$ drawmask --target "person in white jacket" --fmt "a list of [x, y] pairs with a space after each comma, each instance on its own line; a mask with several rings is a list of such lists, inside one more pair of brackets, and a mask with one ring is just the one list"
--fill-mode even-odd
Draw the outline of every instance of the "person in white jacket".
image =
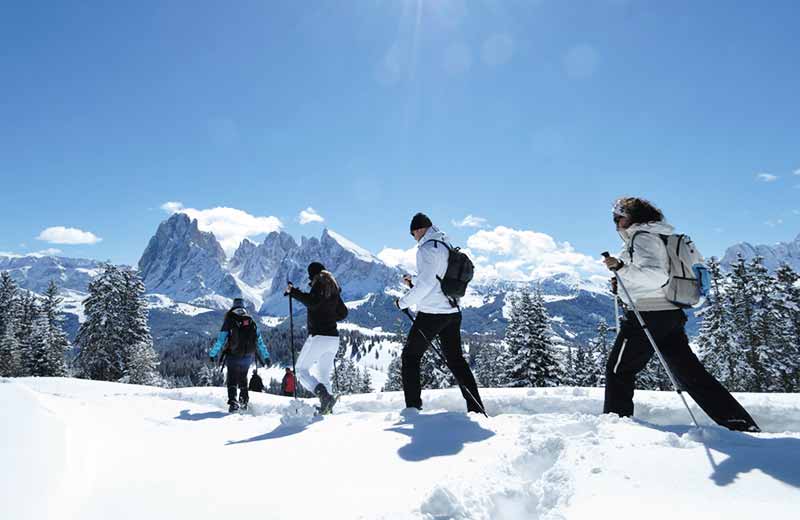
[[[674, 233], [673, 227], [666, 222], [662, 213], [648, 201], [638, 198], [627, 197], [617, 200], [613, 209], [613, 219], [625, 246], [617, 257], [609, 257], [604, 260], [607, 267], [615, 272], [624, 285], [633, 301], [627, 301], [623, 292], [624, 303], [630, 308], [632, 303], [638, 310], [678, 383], [711, 418], [720, 425], [736, 431], [760, 431], [752, 417], [714, 377], [706, 371], [691, 349], [685, 330], [686, 316], [683, 310], [667, 300], [663, 287], [669, 279], [669, 261], [664, 238]], [[621, 321], [618, 335], [607, 360], [604, 413], [615, 413], [623, 417], [634, 415], [633, 397], [636, 374], [645, 368], [655, 352], [633, 312], [629, 310]]]
[[480, 408], [462, 388], [462, 392], [469, 412], [482, 413], [482, 404], [474, 376], [464, 357], [461, 342], [461, 329], [462, 315], [457, 302], [449, 299], [442, 290], [439, 279], [444, 277], [448, 264], [449, 252], [445, 234], [435, 227], [426, 215], [419, 213], [413, 217], [410, 227], [411, 234], [418, 243], [416, 258], [417, 277], [406, 275], [403, 280], [410, 288], [409, 292], [396, 302], [400, 309], [416, 307], [417, 315], [402, 353], [402, 378], [406, 404], [408, 408], [422, 409], [420, 374], [421, 360], [431, 341], [438, 337], [449, 368], [457, 379], [480, 402]]

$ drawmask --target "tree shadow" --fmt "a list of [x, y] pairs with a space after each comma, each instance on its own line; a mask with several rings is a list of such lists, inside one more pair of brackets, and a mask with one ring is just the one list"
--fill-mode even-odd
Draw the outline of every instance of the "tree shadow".
[[462, 451], [466, 443], [480, 442], [488, 439], [495, 435], [492, 431], [485, 429], [476, 422], [472, 421], [466, 414], [454, 412], [445, 412], [434, 414], [417, 414], [406, 416], [404, 420], [393, 427], [385, 430], [406, 435], [410, 438], [410, 442], [404, 446], [398, 449], [398, 454], [402, 459], [414, 462], [426, 460], [431, 458], [454, 455]]
[[242, 444], [278, 439], [298, 434], [307, 429], [310, 425], [322, 420], [322, 417], [316, 416], [309, 424], [301, 425], [278, 425], [275, 429], [270, 432], [246, 439], [235, 441], [226, 441], [226, 446]]
[[198, 421], [209, 419], [215, 419], [224, 418], [230, 414], [218, 411], [199, 413], [192, 413], [190, 410], [186, 409], [185, 410], [181, 410], [179, 415], [174, 418], [179, 420]]
[[[693, 434], [692, 440], [703, 443], [712, 467], [712, 472], [709, 478], [719, 486], [726, 486], [735, 482], [739, 475], [757, 469], [777, 480], [800, 489], [800, 438], [787, 437], [773, 438], [766, 438], [753, 434], [730, 431], [721, 427], [703, 427], [701, 435]], [[645, 426], [680, 436], [696, 428], [687, 426], [664, 426], [651, 424], [643, 421], [637, 421]], [[709, 449], [727, 454], [728, 458], [717, 465]]]

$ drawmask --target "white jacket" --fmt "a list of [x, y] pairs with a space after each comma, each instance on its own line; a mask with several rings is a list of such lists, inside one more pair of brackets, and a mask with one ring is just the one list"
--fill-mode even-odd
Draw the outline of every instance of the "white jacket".
[[[639, 311], [656, 311], [673, 310], [679, 308], [667, 300], [663, 288], [669, 278], [669, 259], [666, 247], [659, 234], [670, 235], [674, 233], [674, 227], [664, 221], [639, 224], [635, 224], [620, 232], [624, 245], [623, 249], [618, 256], [624, 263], [623, 267], [616, 272], [621, 279]], [[625, 292], [620, 288], [617, 293], [626, 303], [631, 304], [625, 296]], [[643, 231], [634, 238], [632, 259], [630, 252], [631, 241], [636, 233]]]
[[458, 308], [452, 306], [442, 290], [438, 277], [443, 277], [447, 270], [449, 254], [448, 248], [443, 244], [430, 241], [435, 240], [447, 242], [445, 234], [434, 226], [429, 229], [419, 242], [416, 257], [416, 262], [418, 275], [413, 279], [414, 286], [399, 302], [400, 309], [405, 309], [415, 305], [418, 312], [433, 314], [448, 314], [460, 312]]

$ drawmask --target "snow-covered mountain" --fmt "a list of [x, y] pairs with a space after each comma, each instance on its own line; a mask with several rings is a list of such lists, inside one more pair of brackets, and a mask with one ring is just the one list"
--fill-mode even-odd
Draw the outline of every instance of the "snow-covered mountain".
[[174, 300], [197, 305], [222, 308], [230, 305], [230, 298], [240, 297], [242, 293], [233, 277], [224, 267], [226, 260], [224, 251], [212, 233], [199, 231], [197, 220], [191, 220], [186, 214], [176, 213], [160, 225], [155, 235], [151, 239], [138, 264], [139, 270], [148, 292], [166, 295]]
[[800, 234], [792, 242], [782, 242], [772, 246], [764, 245], [752, 245], [745, 242], [737, 244], [727, 249], [721, 263], [726, 269], [731, 267], [737, 260], [738, 255], [741, 255], [746, 261], [758, 256], [764, 257], [764, 265], [771, 271], [777, 269], [782, 263], [786, 263], [796, 271], [800, 271]]

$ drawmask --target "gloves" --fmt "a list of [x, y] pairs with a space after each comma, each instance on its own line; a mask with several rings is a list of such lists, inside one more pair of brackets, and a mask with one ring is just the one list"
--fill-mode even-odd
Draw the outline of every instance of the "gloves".
[[262, 366], [269, 368], [272, 366], [272, 363], [270, 358], [266, 358], [266, 359], [262, 361]]
[[213, 364], [217, 361], [215, 356], [209, 356], [208, 358], [209, 362]]

